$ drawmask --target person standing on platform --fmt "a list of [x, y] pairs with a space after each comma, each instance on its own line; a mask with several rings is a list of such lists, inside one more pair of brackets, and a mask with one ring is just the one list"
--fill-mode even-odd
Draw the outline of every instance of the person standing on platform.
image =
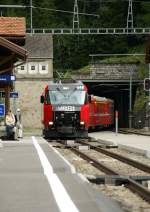
[[11, 138], [12, 135], [14, 140], [14, 136], [13, 136], [15, 132], [14, 133], [15, 128], [15, 124], [16, 122], [15, 117], [11, 110], [9, 110], [6, 115], [5, 121], [6, 129], [6, 134], [7, 138]]
[[21, 116], [21, 112], [19, 108], [18, 107], [16, 114], [16, 125], [18, 132], [18, 138], [23, 138], [23, 130]]

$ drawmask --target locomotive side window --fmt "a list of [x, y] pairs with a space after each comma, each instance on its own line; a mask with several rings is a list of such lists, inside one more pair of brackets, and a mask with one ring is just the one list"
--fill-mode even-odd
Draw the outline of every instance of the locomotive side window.
[[45, 94], [45, 102], [46, 104], [50, 104], [50, 98], [48, 90]]
[[85, 96], [85, 100], [84, 104], [88, 104], [89, 100], [88, 94], [86, 92]]

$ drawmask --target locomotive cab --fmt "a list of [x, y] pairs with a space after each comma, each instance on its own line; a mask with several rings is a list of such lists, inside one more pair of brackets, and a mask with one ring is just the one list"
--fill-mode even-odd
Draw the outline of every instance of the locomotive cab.
[[82, 137], [84, 138], [88, 136], [89, 118], [89, 99], [87, 91], [87, 89], [83, 83], [81, 82], [78, 82], [74, 83], [52, 83], [47, 86], [44, 93], [41, 97], [41, 103], [43, 103], [43, 120], [44, 128], [43, 133], [45, 137], [54, 138], [62, 138], [69, 137], [71, 138]]

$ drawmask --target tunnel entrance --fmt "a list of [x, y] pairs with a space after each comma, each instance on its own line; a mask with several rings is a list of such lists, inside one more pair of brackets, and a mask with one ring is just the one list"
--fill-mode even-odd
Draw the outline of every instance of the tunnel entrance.
[[[98, 96], [109, 98], [114, 100], [115, 106], [115, 110], [118, 110], [119, 114], [119, 127], [121, 128], [125, 128], [129, 127], [129, 114], [130, 94], [130, 81], [128, 80], [124, 80], [102, 81], [94, 80], [88, 81], [84, 81], [83, 79], [83, 83], [87, 85], [89, 92], [89, 94], [92, 94]], [[138, 87], [141, 82], [140, 80], [134, 80], [132, 83], [132, 109], [135, 101], [136, 93]]]

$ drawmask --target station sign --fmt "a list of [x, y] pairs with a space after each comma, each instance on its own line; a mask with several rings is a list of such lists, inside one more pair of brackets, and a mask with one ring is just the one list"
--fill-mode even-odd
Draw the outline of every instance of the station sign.
[[18, 98], [18, 92], [10, 92], [10, 98]]
[[5, 104], [0, 104], [0, 117], [4, 117], [5, 115]]
[[0, 81], [6, 82], [15, 81], [16, 80], [16, 76], [14, 75], [0, 75]]

